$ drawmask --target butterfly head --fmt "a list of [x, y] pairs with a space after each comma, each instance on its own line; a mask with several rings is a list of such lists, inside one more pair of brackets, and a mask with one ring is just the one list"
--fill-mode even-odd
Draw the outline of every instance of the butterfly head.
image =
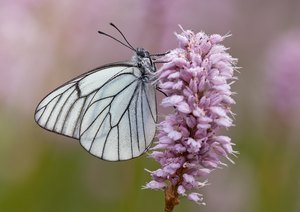
[[150, 58], [151, 60], [150, 55], [150, 53], [146, 50], [143, 48], [137, 48], [136, 51], [137, 56], [141, 57], [142, 58]]
[[106, 36], [111, 38], [116, 41], [120, 43], [124, 46], [134, 51], [135, 53], [133, 57], [132, 58], [131, 63], [132, 63], [139, 68], [142, 72], [142, 76], [146, 79], [148, 76], [149, 75], [154, 75], [154, 74], [156, 71], [155, 63], [153, 63], [152, 55], [146, 50], [143, 48], [137, 48], [135, 49], [128, 41], [122, 32], [112, 23], [109, 24], [114, 27], [121, 35], [124, 38], [125, 42], [123, 42], [116, 38], [104, 32], [100, 31], [98, 31], [98, 33]]

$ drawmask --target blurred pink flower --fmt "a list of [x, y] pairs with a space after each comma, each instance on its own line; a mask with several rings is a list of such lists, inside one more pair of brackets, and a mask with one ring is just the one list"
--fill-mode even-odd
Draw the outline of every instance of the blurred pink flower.
[[[0, 55], [0, 67], [1, 71], [0, 86], [0, 98], [2, 104], [13, 105], [19, 110], [31, 113], [36, 104], [34, 99], [39, 91], [45, 89], [44, 94], [50, 89], [79, 74], [100, 65], [99, 58], [103, 60], [108, 57], [113, 53], [113, 48], [108, 48], [112, 44], [108, 42], [101, 42], [97, 31], [104, 21], [99, 22], [99, 8], [103, 11], [111, 11], [113, 4], [105, 5], [106, 2], [93, 1], [80, 3], [69, 0], [61, 2], [55, 2], [39, 0], [23, 0], [18, 2], [12, 1], [0, 1], [0, 38], [1, 42]], [[67, 72], [73, 73], [67, 77], [62, 77]], [[106, 54], [98, 55], [104, 49], [106, 50]], [[99, 40], [99, 43], [95, 44], [95, 39]], [[102, 43], [101, 49], [96, 47]], [[102, 11], [101, 16], [106, 15]], [[81, 57], [84, 55], [90, 55], [87, 57]], [[91, 64], [85, 67], [84, 64]], [[36, 100], [41, 99], [40, 95]], [[108, 21], [104, 23], [108, 25]]]
[[228, 156], [236, 153], [232, 148], [233, 143], [229, 137], [219, 134], [220, 129], [227, 128], [233, 126], [230, 106], [236, 102], [232, 98], [231, 84], [237, 79], [233, 76], [235, 67], [236, 59], [232, 57], [226, 52], [227, 48], [220, 44], [225, 37], [217, 34], [209, 36], [202, 32], [195, 34], [189, 30], [184, 31], [180, 34], [176, 34], [180, 47], [172, 51], [163, 59], [170, 62], [165, 63], [158, 72], [159, 82], [159, 86], [163, 92], [167, 95], [162, 101], [162, 106], [167, 107], [171, 106], [175, 108], [174, 113], [167, 115], [164, 121], [159, 124], [158, 143], [152, 148], [153, 152], [149, 155], [161, 164], [161, 168], [155, 171], [150, 171], [153, 180], [144, 187], [151, 189], [161, 189], [166, 191], [166, 201], [171, 196], [170, 201], [178, 201], [178, 196], [185, 196], [190, 200], [204, 205], [202, 195], [194, 191], [206, 185], [206, 181], [202, 182], [198, 179], [205, 177], [213, 170], [225, 164], [221, 162], [222, 156], [232, 161]]
[[282, 117], [287, 119], [291, 118], [295, 116], [299, 117], [300, 113], [299, 109], [300, 107], [300, 68], [299, 64], [300, 60], [300, 30], [296, 31], [291, 31], [283, 35], [279, 38], [273, 42], [267, 53], [266, 69], [267, 73], [267, 86], [270, 97], [270, 101], [272, 106], [280, 113]]
[[169, 2], [165, 9], [162, 22], [164, 23], [164, 30], [162, 46], [166, 48], [167, 47], [169, 48], [172, 44], [169, 38], [169, 34], [173, 32], [177, 25], [178, 24], [189, 26], [191, 28], [199, 29], [200, 28], [206, 31], [213, 31], [217, 30], [226, 33], [230, 30], [232, 30], [236, 20], [239, 12], [238, 7], [237, 1], [233, 0], [215, 0], [211, 1], [201, 0], [188, 0], [184, 1], [178, 0], [167, 0], [162, 2]]
[[32, 98], [31, 94], [37, 89], [36, 85], [40, 85], [41, 76], [49, 65], [53, 55], [53, 46], [49, 43], [46, 42], [49, 35], [46, 34], [39, 25], [38, 20], [34, 17], [28, 3], [33, 4], [33, 1], [23, 1], [17, 4], [16, 2], [4, 2], [6, 1], [0, 3], [0, 38], [1, 42], [0, 55], [0, 66], [2, 75], [0, 81], [0, 98], [9, 104], [19, 105], [21, 109], [29, 109], [31, 106], [30, 101]]

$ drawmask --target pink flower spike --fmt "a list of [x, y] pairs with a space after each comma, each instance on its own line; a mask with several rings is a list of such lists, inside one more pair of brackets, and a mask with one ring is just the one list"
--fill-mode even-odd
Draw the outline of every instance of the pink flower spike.
[[[232, 162], [229, 156], [237, 154], [232, 147], [231, 139], [227, 136], [219, 134], [225, 129], [233, 126], [233, 121], [230, 117], [234, 114], [229, 107], [236, 102], [232, 98], [231, 84], [237, 79], [234, 75], [236, 59], [230, 56], [227, 52], [228, 48], [225, 47], [220, 43], [227, 37], [216, 34], [209, 36], [203, 32], [195, 33], [189, 30], [184, 30], [179, 34], [175, 34], [179, 43], [179, 47], [170, 51], [165, 57], [163, 61], [168, 61], [157, 71], [158, 85], [167, 95], [162, 101], [163, 107], [174, 107], [173, 113], [166, 116], [164, 121], [159, 124], [158, 140], [152, 150], [156, 150], [149, 155], [161, 165], [157, 171], [151, 172], [152, 181], [145, 186], [146, 188], [161, 189], [165, 191], [167, 204], [179, 203], [179, 196], [184, 197], [204, 206], [202, 194], [193, 191], [203, 189], [208, 183], [202, 179], [208, 176], [213, 170], [226, 164], [220, 162], [224, 158]], [[173, 200], [167, 199], [171, 196], [175, 198]]]

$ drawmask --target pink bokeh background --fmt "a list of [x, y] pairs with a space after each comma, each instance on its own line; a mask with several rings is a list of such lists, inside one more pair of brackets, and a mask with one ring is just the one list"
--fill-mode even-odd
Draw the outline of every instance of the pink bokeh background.
[[[280, 68], [284, 76], [285, 67], [279, 67], [274, 63], [277, 45], [291, 31], [300, 31], [300, 1], [291, 0], [281, 1], [194, 0], [181, 1], [177, 0], [158, 1], [154, 0], [102, 1], [93, 0], [84, 2], [39, 0], [2, 0], [0, 6], [0, 144], [0, 211], [51, 211], [55, 210], [74, 211], [90, 210], [107, 211], [163, 211], [163, 198], [161, 193], [153, 191], [141, 191], [141, 186], [150, 179], [144, 169], [158, 166], [145, 156], [135, 160], [119, 164], [106, 163], [90, 156], [73, 140], [46, 132], [34, 124], [33, 115], [37, 103], [49, 92], [66, 81], [84, 72], [103, 64], [131, 59], [132, 52], [109, 38], [99, 35], [96, 31], [101, 30], [115, 36], [119, 35], [108, 23], [113, 22], [119, 27], [133, 46], [145, 48], [154, 53], [164, 52], [177, 46], [173, 32], [180, 31], [178, 24], [195, 32], [204, 31], [208, 34], [233, 34], [223, 42], [229, 49], [230, 54], [239, 59], [238, 66], [240, 66], [239, 80], [233, 85], [233, 91], [239, 93], [234, 97], [237, 103], [232, 110], [236, 113], [235, 128], [225, 132], [232, 137], [240, 154], [235, 164], [213, 173], [209, 180], [213, 184], [202, 189], [207, 206], [198, 206], [184, 199], [176, 211], [220, 211], [224, 212], [255, 211], [299, 211], [300, 184], [299, 155], [299, 113], [296, 108], [288, 118], [277, 110], [279, 95], [272, 95], [275, 84], [272, 72]], [[288, 84], [290, 79], [294, 86], [294, 103], [299, 105], [300, 83], [291, 78], [281, 78]], [[300, 73], [300, 66], [294, 65], [295, 76]], [[282, 51], [283, 57], [289, 58], [289, 51]], [[282, 94], [286, 97], [291, 94], [281, 90]], [[169, 111], [160, 110], [160, 117]], [[296, 58], [300, 58], [300, 51], [296, 50]]]

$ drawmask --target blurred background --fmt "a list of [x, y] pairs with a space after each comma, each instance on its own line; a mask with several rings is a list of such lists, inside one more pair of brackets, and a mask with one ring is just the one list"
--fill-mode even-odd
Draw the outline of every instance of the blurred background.
[[165, 0], [89, 1], [11, 0], [1, 0], [0, 5], [0, 205], [0, 211], [150, 211], [164, 211], [163, 191], [140, 190], [151, 178], [144, 168], [152, 170], [158, 167], [154, 160], [148, 159], [146, 155], [134, 160], [116, 163], [102, 161], [88, 154], [75, 140], [51, 133], [40, 128], [34, 121], [33, 116], [36, 105], [49, 92], [66, 81], [84, 72], [104, 64], [131, 59], [132, 52], [111, 39], [98, 35], [97, 30], [101, 30], [115, 36], [119, 35], [108, 23], [113, 22], [121, 29], [133, 46], [146, 48], [153, 53], [160, 53], [176, 47], [175, 31], [180, 32], [178, 24], [195, 32], [204, 31], [209, 34], [218, 33], [223, 35], [229, 32], [233, 35], [224, 41], [224, 45], [230, 48], [229, 52], [239, 59], [238, 66], [243, 67], [237, 75], [239, 79], [232, 87], [238, 94], [234, 97], [237, 103], [232, 109], [236, 114], [235, 127], [226, 132], [236, 144], [235, 149], [240, 152], [235, 165], [229, 163], [227, 168], [213, 172], [209, 177], [210, 185], [201, 189], [207, 206], [199, 206], [184, 198], [174, 211], [228, 212], [283, 212], [293, 212], [300, 211], [300, 109], [300, 0], [290, 0], [241, 1], [235, 0]]

